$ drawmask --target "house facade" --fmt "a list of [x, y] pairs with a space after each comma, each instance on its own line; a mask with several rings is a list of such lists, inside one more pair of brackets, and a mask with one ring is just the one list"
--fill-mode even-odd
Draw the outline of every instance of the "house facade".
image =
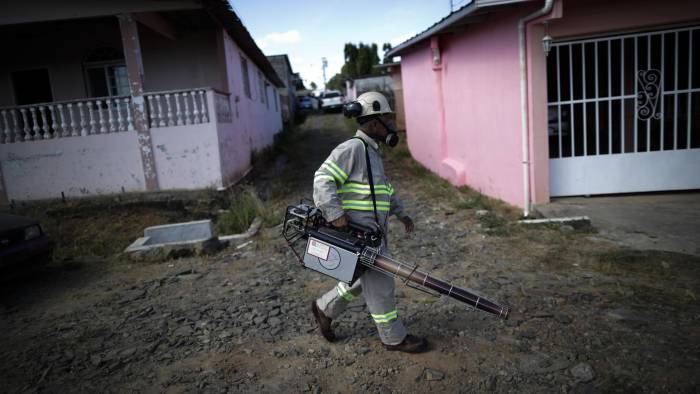
[[546, 203], [551, 197], [694, 189], [700, 188], [700, 89], [700, 8], [695, 0], [646, 1], [569, 0], [511, 1], [475, 0], [392, 50], [387, 56], [400, 56], [409, 148], [416, 159], [454, 184], [465, 185], [523, 208], [527, 214], [531, 204]]
[[277, 74], [285, 85], [277, 89], [280, 96], [283, 121], [286, 123], [293, 123], [294, 121], [297, 108], [296, 83], [297, 77], [293, 71], [288, 56], [285, 54], [281, 55], [273, 55], [267, 57], [274, 68]]
[[40, 199], [126, 192], [226, 187], [244, 175], [251, 165], [251, 153], [268, 145], [282, 128], [280, 105], [276, 89], [282, 82], [227, 2], [178, 0], [156, 1], [73, 1], [69, 5], [39, 0], [0, 4], [0, 46], [5, 55], [0, 65], [0, 201]]

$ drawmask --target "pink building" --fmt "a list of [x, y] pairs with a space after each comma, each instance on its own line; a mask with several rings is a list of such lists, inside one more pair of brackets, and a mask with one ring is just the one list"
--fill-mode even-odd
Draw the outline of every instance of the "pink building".
[[560, 0], [516, 1], [474, 0], [421, 33], [393, 49], [388, 56], [400, 56], [408, 141], [413, 157], [455, 185], [465, 185], [523, 208], [527, 215], [532, 204], [549, 202], [550, 197], [693, 189], [700, 188], [700, 4], [695, 0]]
[[225, 0], [141, 0], [56, 2], [45, 0], [4, 1], [0, 6], [0, 50], [3, 54], [0, 64], [0, 203], [8, 201], [91, 195], [123, 192], [226, 187], [241, 178], [251, 166], [251, 153], [272, 143], [274, 135], [283, 128], [277, 87], [284, 86], [271, 65]]

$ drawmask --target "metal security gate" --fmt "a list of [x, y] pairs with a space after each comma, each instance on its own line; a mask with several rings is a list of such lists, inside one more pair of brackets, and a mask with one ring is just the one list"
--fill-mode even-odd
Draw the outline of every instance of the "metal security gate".
[[667, 190], [700, 189], [700, 26], [642, 33], [555, 43], [547, 59], [548, 97], [548, 124], [551, 196], [584, 195]]

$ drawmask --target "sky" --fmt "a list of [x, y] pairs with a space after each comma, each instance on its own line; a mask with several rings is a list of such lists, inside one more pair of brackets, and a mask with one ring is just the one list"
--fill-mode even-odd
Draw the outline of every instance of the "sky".
[[339, 72], [343, 64], [343, 47], [346, 42], [377, 43], [381, 57], [382, 43], [389, 42], [394, 46], [421, 32], [445, 16], [450, 12], [450, 0], [298, 0], [294, 1], [272, 0], [228, 0], [265, 55], [288, 54], [294, 72], [300, 72], [307, 88], [313, 80], [320, 88], [323, 84], [323, 75], [320, 58], [326, 57], [328, 62], [326, 73], [327, 80]]

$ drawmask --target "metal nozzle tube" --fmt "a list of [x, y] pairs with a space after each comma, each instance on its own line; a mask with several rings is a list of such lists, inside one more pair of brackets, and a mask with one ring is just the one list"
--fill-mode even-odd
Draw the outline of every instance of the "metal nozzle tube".
[[473, 293], [467, 290], [431, 276], [420, 270], [379, 254], [374, 260], [373, 266], [419, 285], [460, 301], [472, 306], [476, 309], [490, 313], [507, 320], [510, 309]]

